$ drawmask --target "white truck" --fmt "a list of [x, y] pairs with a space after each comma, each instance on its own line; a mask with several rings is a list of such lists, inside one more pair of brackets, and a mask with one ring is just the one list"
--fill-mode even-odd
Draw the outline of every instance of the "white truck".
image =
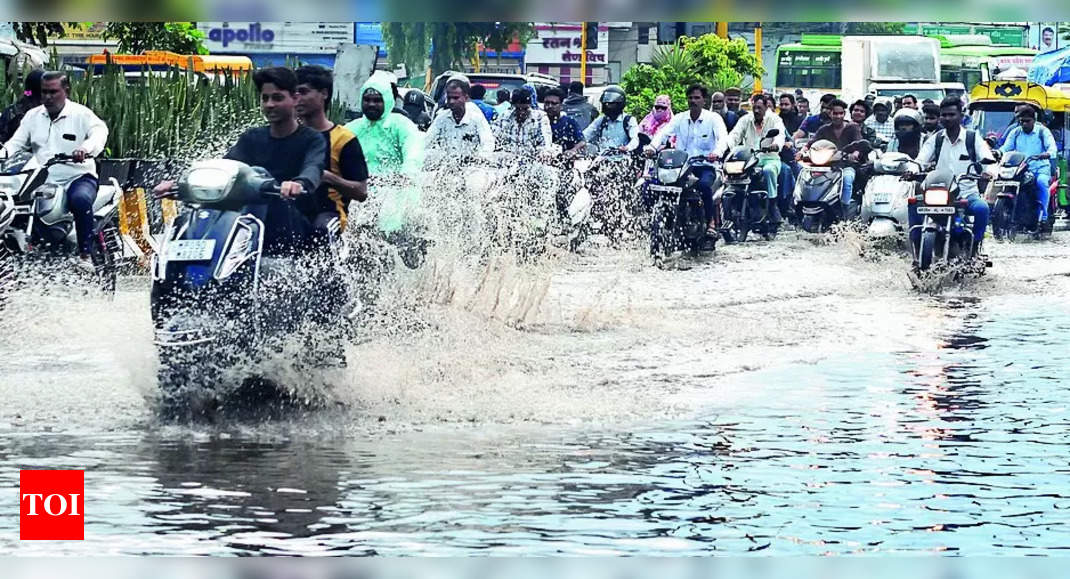
[[940, 55], [940, 43], [938, 39], [919, 36], [843, 36], [842, 41], [842, 98], [848, 103], [864, 97], [871, 92], [880, 97], [892, 98], [897, 95], [912, 94], [920, 101], [928, 98], [938, 102], [944, 97], [945, 91], [941, 84]]

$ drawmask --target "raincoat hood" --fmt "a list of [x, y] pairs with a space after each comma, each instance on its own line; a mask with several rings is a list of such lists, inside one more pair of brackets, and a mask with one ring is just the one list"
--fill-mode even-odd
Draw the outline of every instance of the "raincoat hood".
[[396, 104], [391, 84], [391, 79], [389, 75], [382, 71], [375, 71], [368, 79], [361, 88], [360, 93], [361, 102], [366, 91], [372, 89], [380, 93], [384, 102], [384, 109], [383, 118], [375, 122], [380, 122], [388, 116], [395, 107]]

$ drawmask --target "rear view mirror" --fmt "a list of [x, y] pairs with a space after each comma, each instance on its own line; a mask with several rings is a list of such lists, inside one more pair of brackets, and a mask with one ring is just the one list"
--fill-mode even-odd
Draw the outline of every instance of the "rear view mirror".
[[968, 155], [964, 154], [959, 157], [960, 162], [961, 161], [970, 161], [970, 157]]
[[996, 162], [996, 160], [988, 158], [986, 158], [981, 160], [981, 164], [985, 165], [989, 165], [997, 163]]
[[780, 133], [779, 129], [772, 129], [766, 133], [765, 136], [766, 139], [773, 138], [779, 135]]

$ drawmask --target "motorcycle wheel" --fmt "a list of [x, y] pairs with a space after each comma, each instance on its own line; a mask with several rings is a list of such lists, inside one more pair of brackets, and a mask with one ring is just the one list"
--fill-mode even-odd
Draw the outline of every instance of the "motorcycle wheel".
[[801, 222], [801, 226], [803, 230], [809, 233], [820, 233], [821, 231], [822, 220], [820, 215], [803, 215]]
[[920, 243], [918, 259], [919, 267], [923, 272], [931, 267], [936, 249], [936, 241], [937, 231], [924, 231]]
[[1015, 217], [1013, 204], [1008, 198], [1001, 198], [997, 200], [993, 210], [992, 219], [993, 235], [998, 241], [1006, 238], [1011, 241], [1014, 241], [1016, 234]]
[[749, 233], [752, 226], [749, 219], [748, 210], [749, 200], [745, 195], [740, 204], [740, 209], [738, 217], [733, 223], [733, 236], [736, 242], [741, 243], [746, 242]]

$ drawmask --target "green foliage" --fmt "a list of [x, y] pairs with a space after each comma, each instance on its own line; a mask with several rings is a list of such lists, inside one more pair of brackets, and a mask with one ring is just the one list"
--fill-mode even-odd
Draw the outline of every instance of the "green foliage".
[[[109, 127], [107, 154], [113, 158], [179, 159], [201, 158], [224, 153], [240, 132], [261, 122], [257, 93], [250, 74], [234, 77], [226, 75], [210, 80], [191, 73], [174, 69], [162, 75], [145, 75], [139, 84], [128, 85], [123, 69], [107, 66], [103, 74], [96, 76], [72, 77], [69, 98], [92, 109]], [[21, 96], [22, 75], [11, 75], [15, 78], [0, 90], [0, 107], [6, 107]]]
[[48, 45], [48, 36], [62, 37], [65, 36], [66, 32], [61, 22], [10, 22], [18, 40], [44, 47]]
[[180, 54], [209, 54], [203, 43], [205, 36], [203, 31], [198, 30], [192, 22], [109, 22], [103, 33], [104, 38], [118, 40], [118, 52], [128, 54], [139, 54], [149, 50], [161, 50], [174, 52]]
[[753, 83], [746, 78], [762, 75], [764, 70], [743, 39], [725, 40], [711, 33], [697, 38], [683, 38], [673, 47], [659, 51], [653, 58], [653, 65], [641, 64], [633, 67], [624, 74], [621, 83], [628, 95], [627, 112], [635, 117], [644, 116], [652, 110], [653, 101], [658, 95], [666, 94], [671, 97], [674, 111], [678, 112], [687, 108], [686, 89], [690, 84], [697, 82], [704, 84], [712, 91], [721, 91], [732, 86], [748, 89]]
[[903, 34], [905, 30], [906, 22], [851, 22], [847, 23], [846, 34], [860, 35], [869, 34]]
[[531, 22], [390, 22], [383, 25], [383, 35], [391, 65], [405, 64], [411, 79], [426, 69], [429, 50], [431, 59], [430, 64], [433, 76], [448, 70], [464, 70], [474, 57], [478, 43], [502, 53], [515, 37], [525, 44], [534, 34], [534, 28]]

